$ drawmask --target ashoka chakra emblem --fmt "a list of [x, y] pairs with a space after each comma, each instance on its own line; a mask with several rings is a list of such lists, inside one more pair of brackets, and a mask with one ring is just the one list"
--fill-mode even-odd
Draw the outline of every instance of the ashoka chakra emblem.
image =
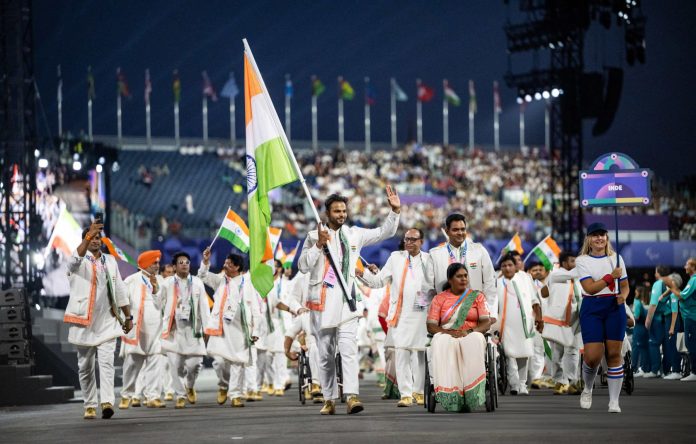
[[256, 163], [254, 158], [250, 155], [246, 155], [247, 184], [247, 193], [250, 194], [256, 190], [257, 186], [257, 180]]

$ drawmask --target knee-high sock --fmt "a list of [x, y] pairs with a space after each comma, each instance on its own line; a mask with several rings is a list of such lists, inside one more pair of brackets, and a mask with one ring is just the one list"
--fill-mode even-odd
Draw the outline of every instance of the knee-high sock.
[[582, 369], [582, 375], [585, 385], [585, 391], [592, 392], [593, 388], [594, 381], [597, 373], [597, 368], [590, 368], [583, 360]]
[[620, 394], [622, 388], [622, 384], [624, 375], [624, 370], [623, 366], [618, 366], [616, 367], [608, 367], [607, 374], [608, 385], [609, 395], [610, 402], [618, 402]]

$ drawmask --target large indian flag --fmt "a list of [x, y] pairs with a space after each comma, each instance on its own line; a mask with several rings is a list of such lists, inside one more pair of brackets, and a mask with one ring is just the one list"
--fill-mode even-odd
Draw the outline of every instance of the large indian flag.
[[139, 269], [137, 262], [119, 247], [110, 239], [107, 237], [102, 237], [102, 243], [106, 246], [109, 253], [117, 259], [127, 263]]
[[70, 256], [81, 243], [82, 239], [81, 235], [82, 229], [70, 212], [69, 212], [64, 204], [61, 204], [61, 209], [47, 246], [44, 252], [44, 256], [47, 256], [53, 248], [57, 249], [63, 252], [66, 256]]
[[561, 250], [555, 241], [549, 236], [548, 236], [543, 240], [534, 248], [530, 254], [535, 256], [544, 266], [547, 270], [551, 270], [553, 268], [553, 264], [558, 262]]
[[232, 210], [228, 208], [225, 218], [218, 232], [219, 237], [226, 239], [239, 250], [244, 253], [248, 253], [250, 244], [249, 233], [249, 229], [242, 218]]
[[253, 285], [264, 298], [273, 287], [273, 268], [263, 262], [268, 241], [271, 212], [267, 193], [276, 188], [298, 180], [298, 174], [289, 153], [291, 149], [269, 95], [249, 47], [245, 39], [244, 70], [245, 118], [246, 126], [246, 146], [248, 215], [250, 246], [250, 272]]

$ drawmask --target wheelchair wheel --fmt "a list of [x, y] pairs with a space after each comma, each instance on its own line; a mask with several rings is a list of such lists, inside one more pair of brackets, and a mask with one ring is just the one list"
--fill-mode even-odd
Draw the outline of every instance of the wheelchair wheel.
[[690, 374], [692, 369], [690, 364], [689, 355], [686, 353], [681, 353], [681, 369], [682, 377], [686, 377]]
[[632, 367], [631, 358], [631, 353], [630, 351], [625, 354], [624, 359], [624, 373], [623, 388], [627, 395], [631, 395], [634, 389], [634, 372]]
[[431, 384], [429, 370], [427, 362], [425, 367], [424, 394], [424, 406], [428, 412], [433, 413], [435, 412], [436, 402], [435, 397], [435, 393], [433, 385]]
[[504, 396], [507, 390], [509, 385], [508, 381], [506, 365], [506, 358], [503, 347], [500, 343], [497, 348], [498, 353], [496, 358], [497, 376], [498, 393]]
[[486, 370], [485, 395], [485, 404], [487, 412], [494, 412], [496, 405], [496, 388], [495, 373], [494, 369], [495, 365], [492, 348], [491, 344], [487, 344], [486, 351], [486, 362], [485, 366]]
[[303, 358], [301, 354], [299, 359], [298, 368], [298, 378], [299, 400], [303, 406], [306, 402], [304, 390], [304, 383], [305, 379]]
[[346, 402], [346, 397], [344, 393], [343, 382], [342, 360], [341, 359], [340, 353], [336, 355], [335, 365], [336, 371], [336, 376], [339, 393], [339, 397], [342, 404]]

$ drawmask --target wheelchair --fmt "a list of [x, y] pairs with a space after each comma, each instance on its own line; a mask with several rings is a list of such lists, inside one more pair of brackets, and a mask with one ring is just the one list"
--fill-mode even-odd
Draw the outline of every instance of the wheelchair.
[[335, 359], [336, 376], [336, 380], [338, 388], [340, 401], [344, 404], [346, 401], [346, 395], [344, 394], [343, 383], [343, 375], [342, 362], [340, 353], [337, 353]]
[[307, 354], [304, 350], [301, 350], [299, 355], [298, 362], [298, 377], [299, 399], [302, 405], [305, 405], [307, 398], [306, 393], [311, 390], [312, 378], [311, 370], [309, 362], [309, 358]]
[[690, 375], [692, 371], [690, 361], [689, 354], [687, 353], [682, 353], [684, 352], [680, 353], [681, 357], [681, 373], [683, 377], [686, 377]]
[[[490, 334], [486, 332], [485, 336], [486, 340], [486, 348], [484, 355], [486, 376], [485, 383], [485, 406], [487, 412], [494, 412], [498, 404], [497, 397], [498, 389], [496, 359]], [[430, 414], [435, 412], [437, 402], [435, 396], [435, 388], [432, 382], [429, 370], [430, 364], [430, 359], [428, 358], [429, 348], [426, 351], [426, 359], [424, 385], [424, 406]], [[433, 338], [429, 334], [428, 338]]]
[[[496, 347], [497, 351], [495, 359], [496, 367], [497, 384], [498, 394], [504, 396], [509, 387], [509, 384], [507, 372], [507, 362], [506, 357], [502, 343], [499, 341]], [[497, 405], [497, 398], [496, 400], [496, 407]]]

